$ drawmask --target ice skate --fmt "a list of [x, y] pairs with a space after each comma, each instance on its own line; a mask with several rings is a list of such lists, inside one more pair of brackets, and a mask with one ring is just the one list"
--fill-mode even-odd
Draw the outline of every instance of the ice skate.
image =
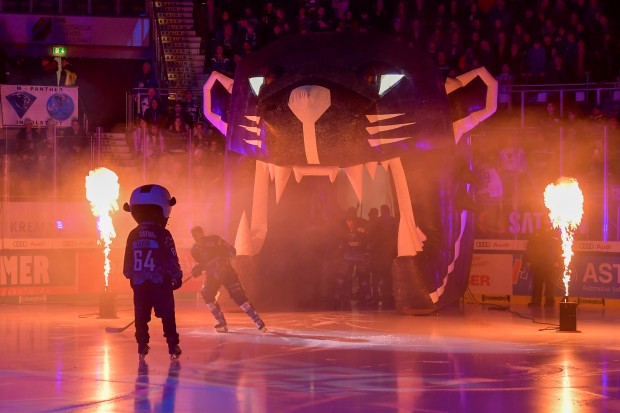
[[140, 359], [139, 362], [138, 371], [138, 375], [140, 376], [144, 376], [148, 375], [149, 370], [148, 365], [144, 359]]
[[143, 345], [145, 346], [140, 345], [138, 351], [139, 356], [139, 360], [141, 361], [145, 360], [146, 355], [149, 353], [150, 347], [147, 345]]
[[257, 329], [263, 332], [267, 332], [267, 328], [266, 328], [265, 324], [262, 319], [259, 319], [259, 320], [255, 322]]
[[250, 317], [260, 331], [265, 332], [267, 331], [265, 324], [258, 314], [254, 308], [249, 302], [246, 302], [240, 305], [240, 306], [243, 311]]
[[182, 351], [178, 344], [172, 349], [170, 351], [170, 359], [173, 360], [178, 360], [180, 356], [182, 353]]
[[214, 327], [217, 332], [222, 333], [228, 332], [227, 324], [225, 323], [219, 323], [214, 326]]

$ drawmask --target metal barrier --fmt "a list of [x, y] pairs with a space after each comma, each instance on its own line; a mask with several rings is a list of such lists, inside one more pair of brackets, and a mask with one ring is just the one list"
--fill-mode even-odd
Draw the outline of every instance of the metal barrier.
[[498, 97], [498, 112], [506, 111], [514, 114], [518, 110], [521, 127], [534, 126], [539, 114], [544, 113], [548, 103], [555, 105], [556, 115], [561, 118], [565, 118], [571, 113], [577, 116], [590, 116], [594, 107], [598, 108], [603, 116], [613, 116], [620, 113], [620, 83], [608, 83], [552, 85], [512, 85], [500, 83]]
[[570, 176], [577, 179], [585, 196], [584, 219], [577, 235], [578, 239], [612, 241], [620, 241], [620, 171], [611, 167], [620, 158], [620, 129], [590, 121], [580, 121], [560, 125], [550, 124], [545, 127], [509, 127], [483, 126], [471, 135], [473, 159], [473, 170], [478, 179], [472, 193], [478, 206], [476, 231], [479, 238], [506, 239], [524, 239], [542, 223], [548, 212], [544, 205], [543, 194], [546, 186], [561, 176]]
[[[543, 188], [563, 174], [578, 178], [586, 197], [585, 218], [578, 237], [586, 240], [620, 241], [620, 172], [610, 166], [620, 162], [620, 130], [613, 121], [608, 124], [600, 119], [568, 116], [570, 100], [583, 90], [579, 88], [556, 90], [547, 89], [521, 90], [515, 87], [511, 93], [524, 102], [540, 93], [546, 93], [547, 101], [557, 93], [559, 113], [548, 113], [539, 101], [533, 110], [521, 110], [520, 116], [504, 107], [472, 133], [473, 169], [479, 180], [471, 189], [480, 210], [477, 215], [477, 236], [498, 239], [522, 239], [543, 220], [547, 210], [542, 203]], [[215, 185], [220, 185], [223, 168], [223, 155], [195, 142], [191, 131], [183, 144], [168, 145], [172, 138], [164, 133], [164, 149], [154, 156], [144, 149], [136, 150], [133, 122], [128, 122], [128, 132], [123, 134], [107, 134], [99, 128], [95, 134], [89, 135], [88, 146], [79, 154], [71, 149], [74, 145], [60, 130], [47, 131], [36, 156], [25, 156], [17, 150], [16, 139], [18, 129], [3, 128], [1, 193], [4, 201], [67, 199], [83, 200], [83, 180], [89, 170], [99, 165], [118, 170], [125, 187], [132, 187], [147, 182], [161, 182], [190, 202], [198, 202], [209, 197], [216, 198], [222, 195], [220, 186], [215, 192], [208, 189]], [[602, 109], [612, 108], [619, 94], [616, 86], [590, 88], [592, 102], [601, 104]], [[135, 114], [137, 101], [135, 91], [128, 93], [128, 112]], [[165, 89], [159, 89], [161, 95], [169, 92]]]

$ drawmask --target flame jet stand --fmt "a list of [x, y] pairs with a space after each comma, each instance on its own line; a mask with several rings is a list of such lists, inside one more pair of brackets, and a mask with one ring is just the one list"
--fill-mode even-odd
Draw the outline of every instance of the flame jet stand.
[[549, 218], [554, 228], [559, 228], [561, 233], [562, 245], [564, 264], [564, 271], [563, 280], [565, 288], [565, 294], [563, 300], [559, 303], [560, 319], [559, 331], [564, 332], [579, 332], [576, 328], [576, 314], [577, 302], [569, 302], [569, 284], [571, 272], [569, 266], [573, 253], [572, 247], [574, 238], [574, 233], [581, 221], [583, 214], [583, 207], [584, 199], [583, 194], [576, 180], [570, 177], [560, 177], [555, 183], [551, 183], [546, 187], [544, 195], [544, 202], [549, 210]]
[[565, 296], [559, 304], [559, 332], [580, 332], [576, 327], [577, 320], [576, 315], [577, 303], [568, 301], [569, 296]]
[[104, 291], [100, 294], [99, 299], [99, 314], [98, 318], [103, 319], [112, 319], [117, 318], [117, 294], [109, 290], [108, 287], [104, 287]]

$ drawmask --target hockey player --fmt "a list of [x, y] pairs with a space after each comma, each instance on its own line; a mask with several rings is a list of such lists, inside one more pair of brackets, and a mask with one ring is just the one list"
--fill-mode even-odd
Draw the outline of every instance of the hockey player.
[[148, 324], [151, 319], [151, 312], [154, 308], [156, 318], [161, 318], [171, 360], [177, 360], [181, 354], [175, 316], [175, 304], [173, 292], [182, 285], [182, 273], [172, 236], [165, 227], [169, 218], [172, 207], [176, 202], [167, 189], [159, 185], [144, 185], [137, 188], [132, 192], [129, 204], [124, 203], [124, 210], [130, 212], [138, 224], [128, 235], [125, 251], [123, 273], [130, 281], [133, 290], [136, 336], [140, 361], [149, 353], [149, 331]]
[[197, 263], [192, 270], [192, 277], [199, 277], [205, 272], [201, 294], [207, 306], [216, 320], [215, 331], [220, 332], [227, 332], [228, 328], [224, 315], [216, 298], [219, 289], [223, 284], [231, 297], [252, 320], [260, 331], [266, 331], [265, 324], [249, 301], [244, 288], [241, 284], [237, 274], [231, 265], [231, 259], [236, 253], [235, 249], [218, 235], [205, 236], [204, 231], [199, 225], [190, 230], [195, 243], [192, 247], [191, 254]]
[[357, 217], [357, 210], [352, 207], [347, 210], [344, 229], [340, 237], [341, 268], [336, 281], [335, 298], [336, 299], [335, 306], [343, 309], [349, 308], [351, 300], [353, 278], [356, 277], [358, 288], [357, 294], [358, 302], [361, 306], [368, 306], [371, 302], [370, 275], [368, 261], [368, 237], [365, 220]]

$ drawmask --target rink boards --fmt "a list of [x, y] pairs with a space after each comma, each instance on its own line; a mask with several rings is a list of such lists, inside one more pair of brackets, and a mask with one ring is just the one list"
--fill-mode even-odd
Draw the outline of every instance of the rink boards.
[[[475, 253], [473, 259], [469, 284], [470, 298], [485, 302], [510, 302], [522, 296], [527, 298], [531, 293], [531, 276], [524, 260], [524, 254], [527, 244], [526, 240], [502, 240], [483, 239], [475, 241]], [[620, 298], [620, 242], [586, 241], [576, 241], [573, 248], [574, 254], [570, 264], [571, 276], [569, 287], [569, 296], [582, 299], [583, 304], [605, 305], [605, 300]], [[564, 295], [563, 283], [557, 281], [555, 295], [559, 297]]]
[[[15, 238], [2, 240], [2, 250], [0, 270], [0, 296], [13, 296], [24, 302], [42, 300], [41, 296], [99, 293], [104, 286], [103, 267], [103, 248], [95, 238]], [[476, 240], [467, 298], [485, 302], [517, 302], [529, 296], [531, 280], [528, 267], [523, 260], [527, 240]], [[576, 241], [571, 266], [570, 296], [592, 304], [605, 304], [605, 300], [620, 298], [620, 242]], [[112, 267], [108, 283], [113, 290], [122, 293], [130, 293], [129, 284], [122, 274], [124, 243], [123, 239], [114, 241], [110, 254]], [[191, 238], [178, 238], [176, 242], [182, 268], [187, 275], [194, 263], [189, 252], [192, 242]], [[556, 296], [564, 296], [563, 286], [558, 282]]]

